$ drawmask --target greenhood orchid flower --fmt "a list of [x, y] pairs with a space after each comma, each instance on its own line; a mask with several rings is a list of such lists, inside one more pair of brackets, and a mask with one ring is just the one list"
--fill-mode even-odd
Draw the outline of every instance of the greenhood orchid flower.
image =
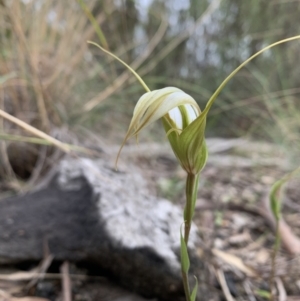
[[[265, 51], [277, 45], [293, 40], [300, 39], [300, 35], [276, 42], [264, 48], [253, 55], [236, 68], [220, 85], [208, 101], [202, 112], [195, 100], [189, 95], [177, 88], [173, 87], [167, 87], [162, 89], [151, 91], [137, 73], [128, 65], [116, 56], [95, 43], [89, 42], [116, 59], [132, 72], [147, 92], [140, 97], [133, 112], [133, 116], [126, 135], [118, 153], [117, 160], [124, 145], [128, 139], [139, 134], [142, 129], [159, 119], [163, 119], [162, 120], [166, 134], [174, 153], [185, 171], [187, 172], [186, 189], [186, 205], [184, 211], [184, 236], [180, 230], [181, 252], [181, 261], [183, 285], [187, 301], [196, 301], [198, 283], [196, 278], [196, 283], [191, 293], [190, 291], [188, 274], [190, 264], [188, 250], [188, 245], [189, 235], [197, 197], [198, 185], [200, 172], [206, 164], [208, 154], [204, 136], [205, 136], [206, 119], [209, 111], [217, 97], [232, 77], [250, 61]], [[273, 195], [277, 190], [277, 185], [274, 189]], [[274, 200], [274, 208], [278, 211]]]
[[133, 113], [133, 117], [117, 157], [117, 161], [124, 145], [129, 138], [133, 136], [137, 136], [142, 129], [153, 122], [161, 118], [169, 141], [176, 156], [184, 170], [190, 175], [198, 175], [205, 165], [207, 158], [207, 149], [204, 136], [207, 115], [217, 97], [229, 81], [247, 64], [252, 60], [267, 50], [273, 47], [293, 40], [300, 39], [300, 35], [281, 40], [266, 47], [256, 53], [246, 60], [233, 71], [220, 85], [208, 101], [205, 108], [202, 112], [194, 99], [189, 95], [179, 89], [172, 87], [151, 91], [137, 73], [127, 64], [119, 58], [94, 42], [87, 42], [94, 45], [123, 64], [138, 80], [147, 92], [142, 96], [137, 103]]
[[207, 159], [207, 150], [204, 137], [205, 119], [200, 126], [195, 132], [195, 126], [198, 125], [197, 120], [201, 116], [201, 111], [195, 100], [189, 95], [177, 88], [173, 87], [164, 88], [145, 93], [138, 101], [134, 110], [132, 119], [122, 145], [123, 146], [130, 137], [138, 135], [140, 131], [148, 125], [161, 118], [169, 141], [174, 153], [184, 170], [189, 174], [197, 174], [201, 171], [205, 164]]

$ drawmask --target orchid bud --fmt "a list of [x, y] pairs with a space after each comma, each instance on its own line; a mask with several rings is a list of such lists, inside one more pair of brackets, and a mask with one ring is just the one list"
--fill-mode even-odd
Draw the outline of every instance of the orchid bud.
[[136, 105], [130, 125], [120, 150], [128, 139], [133, 136], [137, 136], [142, 129], [158, 119], [162, 118], [165, 130], [173, 151], [185, 171], [190, 174], [197, 174], [201, 171], [205, 164], [207, 159], [207, 151], [204, 136], [206, 118], [201, 115], [201, 111], [195, 100], [189, 95], [177, 88], [171, 87], [164, 88], [145, 93], [139, 100]]

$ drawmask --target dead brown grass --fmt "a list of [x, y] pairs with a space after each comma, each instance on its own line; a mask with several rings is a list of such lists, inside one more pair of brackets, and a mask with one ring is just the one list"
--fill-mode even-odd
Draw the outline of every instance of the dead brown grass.
[[[0, 109], [9, 114], [34, 127], [51, 135], [60, 127], [68, 123], [68, 119], [74, 111], [78, 111], [84, 100], [75, 91], [76, 87], [88, 78], [87, 71], [91, 62], [89, 58], [88, 46], [86, 40], [94, 38], [95, 30], [76, 2], [67, 5], [62, 1], [47, 1], [43, 2], [12, 0], [0, 2], [0, 39], [1, 43], [0, 58]], [[27, 178], [31, 176], [42, 153], [45, 146], [35, 146], [22, 143], [1, 141], [0, 162], [0, 178], [5, 179], [9, 182], [16, 180], [20, 177]], [[17, 124], [6, 120], [0, 119], [0, 133], [8, 135], [27, 135]], [[101, 12], [95, 17], [100, 27], [110, 12], [108, 8], [105, 12]], [[62, 140], [68, 142], [69, 137], [67, 130]], [[91, 10], [96, 1], [91, 1], [89, 6]], [[47, 164], [43, 161], [41, 172]], [[46, 153], [54, 153], [49, 148]], [[26, 167], [26, 161], [31, 163]], [[18, 162], [17, 167], [14, 162]]]

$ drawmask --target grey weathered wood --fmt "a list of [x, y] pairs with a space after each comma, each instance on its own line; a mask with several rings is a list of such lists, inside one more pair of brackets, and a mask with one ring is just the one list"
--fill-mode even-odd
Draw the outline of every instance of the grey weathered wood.
[[[179, 243], [179, 228], [182, 220], [180, 208], [163, 199], [158, 199], [150, 195], [142, 176], [137, 172], [116, 171], [104, 161], [94, 161], [82, 158], [76, 159], [69, 158], [62, 161], [55, 174], [41, 190], [21, 196], [13, 197], [1, 201], [0, 222], [0, 258], [2, 263], [17, 262], [42, 259], [45, 248], [49, 250], [56, 260], [70, 260], [76, 262], [88, 262], [98, 268], [100, 273], [106, 273], [111, 276], [124, 286], [150, 297], [158, 296], [167, 300], [179, 300], [183, 294], [180, 275], [180, 266], [178, 257]], [[191, 235], [191, 251], [195, 248], [198, 239], [194, 229]]]

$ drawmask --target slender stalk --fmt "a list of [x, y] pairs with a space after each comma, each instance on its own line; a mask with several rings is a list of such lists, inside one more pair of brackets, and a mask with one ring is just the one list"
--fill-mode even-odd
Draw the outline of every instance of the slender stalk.
[[190, 290], [188, 278], [188, 273], [185, 273], [182, 269], [182, 277], [184, 289], [185, 295], [186, 297], [186, 301], [190, 301]]
[[[189, 174], [187, 175], [186, 186], [186, 204], [184, 212], [184, 240], [186, 244], [186, 246], [188, 246], [189, 234], [190, 234], [191, 224], [194, 212], [197, 195], [198, 186], [199, 178], [199, 174], [197, 175]], [[191, 295], [190, 290], [188, 278], [188, 273], [182, 270], [182, 276], [184, 289], [187, 301], [191, 301], [190, 296]]]
[[6, 119], [15, 124], [36, 136], [49, 142], [62, 150], [67, 153], [71, 152], [70, 151], [69, 146], [68, 148], [65, 144], [41, 131], [36, 128], [17, 118], [11, 115], [0, 109], [0, 116]]
[[273, 286], [275, 276], [276, 262], [276, 258], [280, 245], [280, 240], [279, 223], [279, 219], [276, 218], [276, 226], [275, 224], [276, 229], [275, 240], [272, 257], [271, 260], [271, 272], [269, 280], [270, 294], [270, 301], [274, 301]]
[[186, 205], [184, 213], [184, 220], [185, 224], [184, 239], [186, 243], [187, 246], [188, 244], [189, 236], [190, 232], [191, 224], [194, 212], [197, 195], [198, 185], [199, 175], [188, 174], [187, 176], [186, 185]]

